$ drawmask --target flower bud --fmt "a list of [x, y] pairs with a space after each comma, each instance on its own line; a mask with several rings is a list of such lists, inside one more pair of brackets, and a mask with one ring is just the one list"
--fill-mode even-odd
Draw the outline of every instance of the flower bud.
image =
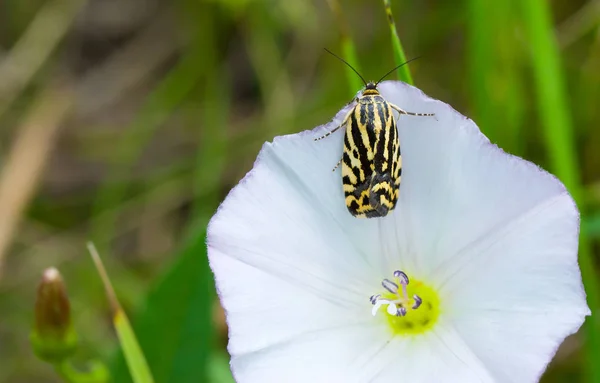
[[31, 343], [35, 353], [41, 359], [53, 363], [57, 363], [64, 360], [73, 354], [77, 345], [77, 336], [73, 328], [71, 320], [70, 305], [63, 279], [56, 268], [50, 268], [45, 270], [40, 284], [38, 288], [35, 306], [35, 320], [33, 330], [30, 337]]

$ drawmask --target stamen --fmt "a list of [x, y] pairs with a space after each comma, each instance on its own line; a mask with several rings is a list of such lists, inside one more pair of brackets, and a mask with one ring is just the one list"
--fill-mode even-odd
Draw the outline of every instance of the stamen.
[[387, 313], [390, 315], [397, 315], [395, 314], [399, 311], [398, 310], [396, 306], [393, 302], [390, 302], [387, 309]]
[[413, 295], [413, 298], [415, 302], [412, 307], [412, 309], [418, 309], [422, 303], [422, 299], [417, 295]]
[[[388, 279], [383, 279], [382, 284], [383, 288], [393, 295], [393, 298], [387, 299], [382, 299], [382, 294], [372, 295], [369, 299], [373, 306], [372, 313], [374, 316], [382, 305], [388, 305], [387, 310], [388, 314], [395, 316], [403, 317], [407, 315], [410, 300], [408, 295], [407, 286], [409, 283], [409, 279], [406, 273], [400, 270], [396, 270], [394, 273], [394, 277], [398, 279], [400, 286], [396, 283]], [[419, 308], [423, 301], [418, 295], [414, 294], [412, 298], [414, 302], [410, 309], [415, 310]], [[400, 293], [399, 289], [401, 286], [402, 292]]]
[[398, 285], [395, 283], [387, 279], [384, 279], [382, 282], [382, 286], [391, 293], [394, 294], [398, 294]]
[[407, 315], [407, 309], [402, 306], [400, 306], [397, 311], [396, 314], [396, 316], [400, 316], [403, 317]]
[[407, 274], [400, 270], [395, 270], [394, 275], [399, 281], [402, 287], [403, 297], [405, 301], [408, 300], [407, 287], [409, 283], [409, 279], [407, 275]]
[[417, 278], [413, 278], [411, 284], [407, 274], [400, 270], [395, 270], [392, 278], [382, 280], [381, 284], [384, 288], [380, 292], [369, 297], [372, 307], [371, 314], [376, 317], [381, 308], [385, 313], [378, 316], [387, 321], [393, 333], [399, 335], [409, 335], [420, 334], [430, 330], [436, 324], [440, 311], [440, 302], [436, 291]]
[[394, 277], [398, 278], [400, 282], [400, 284], [407, 285], [409, 284], [409, 280], [408, 276], [404, 272], [400, 270], [396, 270], [394, 273]]
[[[392, 302], [386, 299], [381, 299], [377, 298], [372, 309], [372, 314], [374, 317], [377, 313], [380, 307], [385, 304], [391, 304]], [[389, 305], [388, 308], [389, 310]]]
[[402, 289], [404, 301], [408, 301], [407, 286], [406, 284], [402, 284]]

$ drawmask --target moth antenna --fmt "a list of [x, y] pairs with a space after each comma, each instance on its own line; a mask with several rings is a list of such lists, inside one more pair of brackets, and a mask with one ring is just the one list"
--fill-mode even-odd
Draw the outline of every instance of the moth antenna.
[[361, 79], [365, 85], [366, 88], [367, 84], [367, 83], [361, 74], [355, 69], [346, 61], [326, 48], [324, 48], [327, 52], [335, 57], [344, 63], [354, 71]]
[[403, 66], [423, 56], [418, 56], [416, 57], [411, 59], [401, 64], [394, 68], [384, 75], [381, 79], [377, 81], [375, 85], [377, 86], [380, 82], [393, 72]]

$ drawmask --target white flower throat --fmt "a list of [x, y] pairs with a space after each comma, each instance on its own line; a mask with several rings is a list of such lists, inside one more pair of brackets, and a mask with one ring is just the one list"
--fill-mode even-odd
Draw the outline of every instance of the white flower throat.
[[385, 290], [382, 294], [377, 294], [370, 297], [370, 300], [373, 306], [372, 311], [372, 316], [377, 316], [380, 308], [387, 305], [386, 316], [389, 324], [393, 333], [401, 335], [418, 334], [425, 332], [433, 327], [437, 320], [440, 312], [439, 307], [439, 300], [437, 292], [430, 287], [419, 281], [415, 281], [411, 282], [407, 274], [400, 270], [394, 272], [394, 280], [387, 279], [383, 279], [382, 286]]

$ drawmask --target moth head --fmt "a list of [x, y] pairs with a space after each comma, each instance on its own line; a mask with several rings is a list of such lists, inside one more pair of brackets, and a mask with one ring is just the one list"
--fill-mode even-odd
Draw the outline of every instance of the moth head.
[[362, 94], [365, 95], [379, 95], [379, 92], [377, 88], [377, 83], [372, 82], [368, 82], [366, 85], [364, 90]]

